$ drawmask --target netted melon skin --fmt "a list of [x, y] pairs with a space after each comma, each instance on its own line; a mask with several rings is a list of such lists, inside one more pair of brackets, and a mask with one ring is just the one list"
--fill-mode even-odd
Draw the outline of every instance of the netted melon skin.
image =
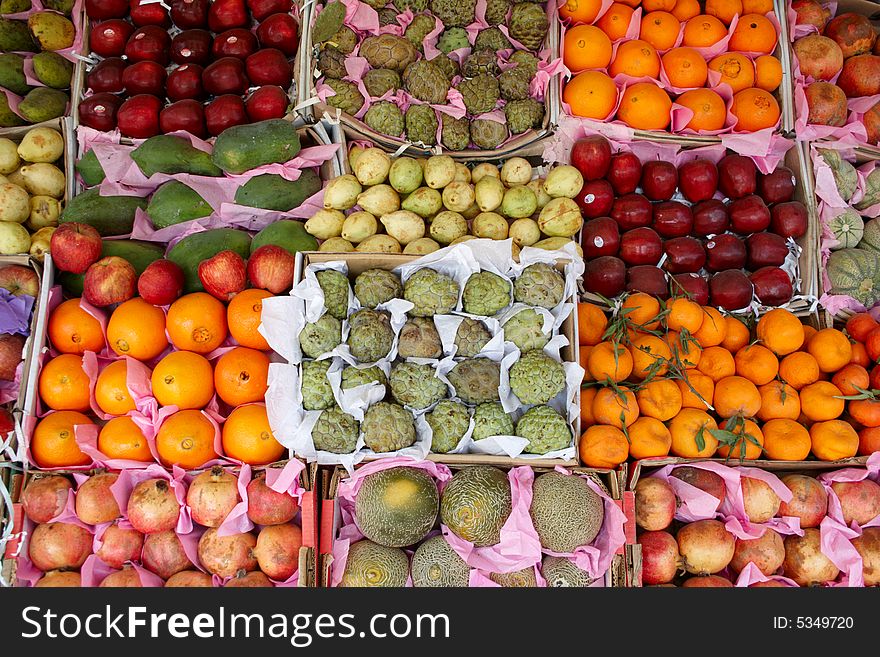
[[490, 574], [490, 579], [497, 584], [503, 587], [523, 588], [528, 587], [538, 587], [534, 567], [528, 567], [528, 568], [510, 573], [494, 573]]
[[584, 479], [575, 475], [566, 475], [556, 472], [548, 472], [537, 477], [533, 484], [533, 494], [530, 514], [543, 548], [559, 553], [572, 553], [580, 546], [590, 544], [596, 537], [601, 529], [604, 519], [604, 505], [601, 497], [592, 490]]
[[385, 547], [403, 547], [412, 545], [423, 539], [435, 525], [439, 508], [439, 493], [434, 479], [422, 469], [407, 467], [395, 467], [368, 475], [364, 479], [355, 501], [355, 512], [356, 524], [367, 538]]
[[405, 587], [409, 570], [409, 565], [406, 553], [402, 550], [379, 545], [369, 540], [361, 540], [350, 546], [343, 575], [339, 587]]
[[562, 557], [546, 556], [542, 562], [542, 574], [546, 581], [548, 587], [588, 587], [593, 583], [594, 579], [585, 571], [579, 568], [567, 558]]
[[489, 466], [474, 466], [465, 468], [455, 474], [444, 489], [440, 504], [440, 512], [441, 522], [449, 528], [455, 535], [480, 547], [495, 545], [501, 540], [500, 533], [512, 510], [512, 497], [510, 485], [506, 473], [497, 468]]
[[411, 570], [413, 585], [417, 587], [468, 587], [470, 568], [452, 548], [443, 536], [435, 536], [425, 541], [418, 547], [413, 556]]

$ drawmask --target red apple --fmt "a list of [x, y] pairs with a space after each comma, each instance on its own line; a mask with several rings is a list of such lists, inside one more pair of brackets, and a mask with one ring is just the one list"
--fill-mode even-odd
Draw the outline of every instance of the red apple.
[[85, 0], [84, 4], [88, 17], [93, 20], [100, 21], [108, 19], [125, 17], [129, 11], [129, 4], [128, 0]]
[[642, 164], [638, 157], [634, 154], [630, 152], [619, 152], [611, 157], [610, 165], [606, 178], [611, 184], [617, 195], [622, 195], [634, 192], [638, 188], [642, 173]]
[[280, 87], [272, 85], [265, 85], [253, 91], [245, 102], [248, 118], [253, 122], [271, 119], [284, 118], [290, 101], [286, 92]]
[[208, 25], [211, 30], [216, 33], [220, 33], [226, 30], [239, 27], [245, 27], [248, 23], [248, 15], [244, 0], [214, 0], [208, 11]]
[[0, 288], [5, 289], [14, 296], [28, 295], [34, 297], [38, 296], [39, 290], [39, 280], [35, 270], [27, 266], [11, 264], [12, 265], [0, 266]]
[[238, 58], [244, 60], [257, 51], [258, 45], [257, 38], [250, 30], [243, 28], [235, 28], [226, 31], [215, 37], [212, 46], [212, 54], [215, 59], [228, 56]]
[[293, 57], [296, 53], [299, 41], [298, 36], [299, 26], [295, 18], [290, 13], [276, 13], [263, 20], [257, 28], [256, 35], [263, 48], [276, 48], [289, 57]]
[[95, 93], [107, 92], [108, 93], [121, 93], [124, 89], [123, 80], [123, 72], [127, 65], [124, 59], [116, 57], [111, 57], [101, 61], [90, 70], [87, 76], [87, 87]]
[[285, 249], [279, 246], [267, 244], [256, 249], [251, 255], [247, 263], [247, 277], [254, 287], [264, 289], [276, 295], [289, 292], [292, 286], [295, 260], [293, 255]]
[[85, 273], [88, 268], [100, 258], [102, 250], [102, 240], [98, 231], [90, 225], [76, 222], [63, 222], [53, 233], [50, 240], [50, 251], [54, 266], [59, 270], [79, 274]]
[[709, 282], [710, 300], [711, 305], [730, 311], [738, 310], [746, 307], [751, 303], [753, 296], [753, 288], [752, 284], [746, 275], [737, 269], [730, 269], [715, 274]]
[[292, 7], [292, 0], [247, 0], [247, 6], [255, 20], [259, 21], [263, 21], [274, 14], [281, 13], [288, 13]]
[[198, 28], [202, 28], [207, 27], [209, 0], [172, 0], [170, 14], [173, 22], [177, 27], [183, 30]]
[[694, 203], [711, 199], [717, 190], [718, 182], [718, 169], [711, 161], [704, 159], [696, 159], [685, 163], [678, 168], [679, 188], [686, 199]]
[[617, 255], [620, 242], [620, 235], [617, 223], [609, 217], [600, 217], [584, 223], [581, 235], [581, 242], [585, 258], [596, 258], [602, 256], [612, 256]]
[[770, 229], [775, 233], [783, 237], [789, 237], [797, 239], [805, 234], [807, 229], [808, 217], [807, 210], [803, 203], [796, 201], [789, 201], [774, 205], [771, 209]]
[[585, 218], [590, 219], [608, 215], [614, 203], [614, 191], [610, 183], [602, 178], [597, 180], [585, 181], [580, 191], [575, 198], [575, 200], [580, 208]]
[[772, 173], [760, 175], [758, 182], [758, 193], [768, 205], [786, 202], [791, 200], [795, 191], [796, 181], [792, 170], [785, 166], [779, 165]]
[[0, 436], [6, 437], [10, 432], [14, 431], [15, 424], [13, 416], [7, 408], [0, 408]]
[[194, 64], [185, 64], [175, 69], [169, 74], [166, 85], [166, 92], [170, 101], [176, 101], [188, 99], [201, 99], [204, 95], [202, 80], [203, 70], [201, 66]]
[[750, 275], [750, 280], [754, 288], [754, 294], [764, 306], [780, 306], [790, 301], [793, 294], [793, 288], [791, 280], [785, 271], [778, 267], [769, 266], [759, 269]]
[[135, 295], [137, 275], [133, 266], [126, 260], [117, 256], [108, 256], [101, 259], [89, 266], [85, 274], [83, 286], [83, 297], [91, 304], [99, 307], [103, 307], [122, 302], [131, 298]]
[[600, 295], [610, 299], [620, 294], [625, 289], [626, 265], [622, 260], [614, 256], [601, 256], [586, 262], [583, 280], [585, 291]]
[[609, 169], [611, 161], [611, 145], [605, 137], [598, 135], [594, 135], [578, 140], [572, 148], [570, 159], [572, 165], [580, 171], [585, 180], [593, 180], [605, 177]]
[[696, 204], [692, 207], [693, 220], [694, 218], [693, 230], [694, 234], [700, 236], [707, 236], [722, 233], [728, 229], [729, 225], [729, 219], [727, 207], [720, 201], [716, 199], [710, 199]]
[[169, 305], [180, 296], [183, 288], [184, 278], [182, 269], [175, 263], [166, 259], [159, 259], [149, 264], [138, 279], [137, 284], [138, 294], [147, 302], [155, 306], [164, 306]]
[[224, 95], [215, 99], [205, 107], [205, 118], [208, 131], [210, 135], [217, 136], [226, 129], [235, 125], [247, 124], [249, 121], [244, 103], [240, 96], [230, 95]]
[[662, 255], [662, 243], [659, 235], [652, 228], [641, 227], [622, 233], [619, 252], [620, 257], [628, 265], [656, 265]]
[[133, 23], [137, 26], [154, 25], [166, 28], [170, 27], [171, 21], [167, 10], [162, 4], [146, 0], [131, 0], [130, 5], [130, 16]]
[[253, 85], [277, 85], [287, 89], [291, 85], [293, 73], [292, 66], [283, 52], [274, 48], [264, 48], [246, 58], [246, 69], [248, 78]]
[[78, 106], [79, 122], [83, 125], [99, 131], [111, 131], [117, 127], [117, 115], [122, 99], [114, 94], [103, 92], [93, 94], [83, 99]]
[[610, 215], [618, 224], [621, 230], [628, 230], [640, 227], [646, 227], [651, 225], [653, 216], [651, 203], [645, 196], [633, 193], [620, 197], [614, 201]]
[[651, 265], [639, 265], [628, 268], [626, 290], [632, 292], [642, 292], [665, 300], [669, 296], [668, 287], [664, 271], [658, 267]]
[[748, 237], [746, 243], [748, 254], [747, 269], [754, 272], [763, 267], [777, 267], [783, 264], [789, 252], [785, 238], [770, 232], [758, 232]]
[[737, 199], [755, 193], [757, 185], [757, 168], [754, 162], [748, 157], [735, 154], [731, 154], [724, 157], [718, 164], [719, 182], [719, 188], [724, 195], [731, 199]]
[[192, 99], [184, 99], [168, 105], [160, 113], [159, 118], [161, 133], [167, 133], [183, 130], [195, 136], [202, 138], [207, 136], [203, 106], [199, 101]]
[[706, 255], [704, 247], [697, 238], [687, 236], [666, 240], [663, 245], [664, 251], [667, 257], [664, 266], [667, 271], [674, 274], [697, 272], [705, 265]]
[[169, 64], [171, 39], [167, 31], [156, 25], [147, 25], [140, 28], [131, 35], [125, 47], [124, 54], [130, 62], [149, 60], [165, 65]]
[[0, 380], [7, 381], [14, 381], [17, 369], [23, 358], [23, 352], [25, 344], [25, 336], [18, 334], [0, 334]]
[[213, 296], [223, 301], [229, 301], [239, 292], [245, 289], [247, 283], [246, 262], [239, 254], [231, 250], [223, 250], [212, 257], [200, 262], [198, 268], [198, 275], [201, 282], [206, 291]]
[[771, 218], [770, 210], [759, 196], [752, 194], [740, 198], [732, 202], [728, 209], [731, 230], [742, 235], [746, 235], [765, 230], [769, 227]]
[[683, 292], [684, 294], [700, 305], [708, 305], [709, 299], [709, 289], [707, 280], [698, 274], [692, 273], [686, 273], [672, 276], [671, 289], [673, 296], [681, 296]]
[[89, 44], [92, 52], [102, 57], [117, 57], [124, 54], [128, 40], [134, 31], [132, 24], [124, 20], [118, 19], [112, 19], [95, 25], [90, 31]]
[[166, 71], [164, 66], [153, 61], [145, 60], [130, 65], [123, 71], [123, 81], [126, 91], [129, 95], [150, 94], [164, 98], [165, 94]]
[[693, 216], [690, 207], [678, 201], [664, 201], [653, 205], [653, 221], [652, 226], [660, 236], [665, 238], [682, 237], [690, 234], [693, 226]]
[[740, 238], [731, 234], [726, 233], [715, 236], [706, 242], [707, 261], [706, 269], [712, 272], [716, 272], [731, 269], [740, 269], [744, 267], [747, 259], [747, 252], [745, 244]]
[[643, 164], [641, 183], [643, 193], [650, 199], [656, 201], [668, 200], [672, 198], [678, 185], [678, 172], [673, 164], [663, 161], [653, 160]]
[[227, 94], [240, 95], [246, 92], [250, 85], [245, 73], [245, 64], [239, 59], [231, 57], [224, 57], [213, 62], [204, 69], [202, 76], [202, 84], [207, 93], [217, 96]]
[[159, 113], [162, 107], [162, 101], [154, 95], [141, 94], [130, 98], [124, 102], [117, 112], [117, 123], [120, 131], [123, 135], [134, 138], [143, 139], [159, 134]]
[[198, 29], [190, 29], [181, 32], [172, 39], [171, 46], [171, 59], [174, 63], [181, 64], [189, 63], [203, 65], [212, 61], [211, 49], [214, 39], [209, 31]]

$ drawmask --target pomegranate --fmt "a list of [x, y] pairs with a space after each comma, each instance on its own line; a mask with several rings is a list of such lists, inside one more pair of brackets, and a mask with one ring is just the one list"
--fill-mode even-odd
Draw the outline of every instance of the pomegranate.
[[757, 582], [750, 584], [748, 588], [790, 588], [790, 586], [778, 580], [771, 579], [766, 581], [761, 582]]
[[81, 101], [78, 106], [79, 120], [81, 124], [99, 131], [109, 131], [115, 129], [117, 125], [117, 112], [123, 100], [110, 92], [95, 93]]
[[171, 530], [176, 527], [180, 511], [180, 506], [175, 494], [167, 480], [158, 478], [143, 481], [136, 485], [132, 491], [127, 506], [127, 515], [133, 527], [144, 534], [151, 534]]
[[849, 98], [865, 96], [872, 96], [880, 93], [880, 56], [868, 54], [854, 56], [844, 61], [843, 69], [837, 81], [838, 85]]
[[134, 529], [125, 529], [116, 524], [108, 526], [101, 538], [101, 546], [96, 553], [99, 558], [113, 568], [120, 568], [127, 562], [140, 560], [144, 539], [144, 535]]
[[112, 573], [106, 576], [99, 585], [99, 587], [123, 588], [132, 587], [143, 587], [139, 575], [134, 569], [129, 567]]
[[208, 471], [203, 472], [195, 477], [189, 487], [187, 494], [187, 504], [190, 508], [192, 519], [199, 524], [208, 527], [219, 527], [240, 500], [238, 493], [236, 477], [225, 471], [222, 467], [214, 466]]
[[290, 102], [286, 92], [280, 86], [270, 85], [264, 85], [251, 93], [245, 102], [246, 111], [249, 119], [254, 122], [271, 119], [283, 118]]
[[735, 548], [735, 539], [726, 529], [723, 523], [712, 519], [696, 521], [685, 525], [678, 532], [677, 539], [683, 565], [687, 572], [695, 574], [712, 574], [717, 573], [727, 567], [733, 557]]
[[168, 578], [193, 566], [185, 551], [179, 538], [175, 532], [170, 530], [147, 535], [144, 541], [142, 557], [142, 564], [149, 570], [164, 579]]
[[715, 497], [720, 501], [725, 499], [726, 494], [726, 488], [725, 483], [722, 477], [716, 473], [708, 470], [688, 466], [676, 467], [670, 475]]
[[801, 586], [814, 586], [835, 580], [839, 574], [839, 570], [829, 558], [821, 552], [820, 530], [815, 528], [808, 528], [804, 530], [804, 536], [790, 535], [784, 539], [785, 557], [783, 565], [783, 574], [793, 580]]
[[261, 570], [272, 579], [280, 581], [286, 581], [298, 570], [299, 552], [302, 545], [302, 533], [300, 527], [291, 523], [283, 524], [264, 527], [259, 533], [253, 553]]
[[792, 491], [793, 497], [789, 502], [780, 502], [779, 515], [799, 518], [801, 528], [818, 527], [822, 520], [827, 514], [828, 497], [824, 486], [812, 477], [795, 474], [782, 476], [781, 481]]
[[706, 587], [713, 588], [717, 587], [721, 588], [726, 587], [733, 587], [733, 584], [726, 578], [716, 575], [706, 575], [704, 576], [698, 576], [689, 578], [682, 583], [682, 588], [695, 588]]
[[37, 525], [31, 535], [28, 547], [28, 554], [35, 567], [44, 571], [60, 569], [71, 569], [80, 568], [92, 551], [92, 534], [82, 527], [70, 523], [56, 522]]
[[820, 33], [824, 28], [830, 17], [830, 11], [815, 0], [793, 0], [791, 3], [791, 9], [795, 11], [797, 15], [796, 24], [805, 24], [814, 25]]
[[86, 480], [77, 490], [75, 508], [77, 517], [84, 523], [94, 525], [114, 520], [121, 515], [119, 508], [110, 488], [118, 478], [118, 473], [103, 472], [95, 475]]
[[81, 587], [81, 577], [79, 572], [67, 571], [54, 570], [46, 573], [41, 579], [36, 582], [35, 587], [66, 587], [77, 588]]
[[761, 523], [766, 522], [776, 515], [779, 510], [781, 500], [767, 483], [759, 479], [743, 476], [741, 480], [741, 485], [745, 510], [750, 521], [754, 523]]
[[248, 505], [247, 514], [251, 521], [258, 525], [275, 525], [290, 522], [295, 518], [299, 507], [296, 499], [285, 493], [279, 493], [271, 489], [265, 482], [265, 474], [260, 474], [249, 483], [247, 487]]
[[33, 477], [23, 492], [21, 501], [25, 515], [36, 524], [46, 523], [61, 513], [65, 508], [68, 497], [68, 493], [72, 488], [70, 481], [63, 476], [55, 475]]
[[168, 578], [164, 585], [166, 588], [173, 587], [213, 587], [213, 579], [209, 574], [193, 570], [185, 570], [175, 574]]
[[680, 559], [678, 545], [675, 538], [669, 533], [665, 531], [646, 531], [639, 534], [638, 541], [642, 550], [642, 582], [646, 585], [669, 583], [674, 579], [678, 570]]
[[224, 32], [216, 36], [213, 41], [211, 53], [215, 59], [229, 56], [244, 60], [257, 51], [258, 45], [257, 38], [250, 30], [243, 28], [235, 28]]
[[113, 57], [102, 60], [87, 74], [87, 87], [96, 93], [102, 92], [115, 93], [119, 93], [124, 90], [123, 77], [123, 72], [127, 65], [124, 59], [117, 57]]
[[870, 53], [877, 38], [874, 28], [869, 18], [863, 15], [845, 11], [829, 21], [825, 27], [823, 34], [836, 42], [841, 49], [845, 59], [860, 54]]
[[299, 41], [298, 37], [299, 27], [295, 18], [290, 13], [276, 13], [266, 18], [257, 28], [256, 35], [261, 45], [267, 48], [275, 48], [281, 51], [288, 57], [292, 57], [296, 54]]
[[661, 479], [657, 478], [646, 478], [638, 481], [635, 488], [635, 519], [638, 526], [646, 530], [653, 531], [666, 529], [672, 523], [677, 505], [677, 501], [674, 491], [670, 485]]
[[249, 571], [256, 570], [258, 565], [253, 553], [257, 541], [253, 534], [247, 533], [238, 533], [223, 537], [219, 536], [216, 529], [210, 528], [202, 536], [198, 545], [198, 555], [202, 565], [208, 572], [223, 577], [231, 577], [241, 570]]
[[785, 550], [782, 537], [775, 531], [768, 528], [761, 537], [753, 539], [736, 539], [734, 554], [729, 567], [738, 574], [751, 562], [765, 575], [769, 576], [775, 573], [782, 566], [785, 556]]
[[864, 529], [861, 536], [851, 540], [852, 544], [862, 558], [863, 565], [862, 572], [865, 586], [880, 586], [880, 527], [870, 527]]
[[241, 587], [245, 588], [254, 587], [272, 587], [273, 585], [269, 578], [263, 572], [257, 571], [245, 572], [247, 571], [241, 571], [224, 585], [224, 587]]
[[124, 54], [127, 42], [134, 31], [133, 26], [129, 22], [119, 19], [111, 19], [92, 27], [89, 40], [92, 52], [102, 57], [118, 57]]
[[880, 485], [866, 479], [858, 482], [834, 482], [831, 487], [840, 501], [845, 523], [850, 526], [853, 521], [859, 525], [863, 525], [880, 515]]
[[793, 45], [793, 50], [798, 63], [801, 74], [807, 77], [811, 77], [815, 80], [830, 80], [841, 71], [844, 61], [842, 50], [834, 40], [817, 34], [811, 34], [797, 40]]

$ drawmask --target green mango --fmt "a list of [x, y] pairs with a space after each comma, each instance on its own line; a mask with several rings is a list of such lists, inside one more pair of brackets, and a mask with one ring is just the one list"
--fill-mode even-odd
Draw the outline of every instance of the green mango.
[[211, 215], [213, 211], [212, 207], [192, 188], [178, 181], [169, 181], [160, 186], [153, 194], [146, 209], [154, 227], [158, 229]]
[[78, 222], [91, 225], [103, 236], [113, 236], [129, 234], [132, 230], [135, 214], [137, 208], [146, 209], [147, 199], [131, 196], [101, 196], [98, 188], [93, 188], [80, 193], [69, 200], [60, 218], [60, 222]]
[[36, 87], [27, 94], [19, 106], [19, 112], [23, 118], [32, 123], [38, 123], [57, 118], [64, 115], [69, 101], [69, 96], [65, 92], [45, 87]]
[[317, 251], [318, 245], [317, 241], [313, 236], [306, 232], [303, 223], [293, 220], [281, 220], [271, 224], [255, 235], [251, 242], [251, 253], [261, 246], [268, 244], [279, 246], [288, 250], [292, 255], [300, 251]]
[[246, 125], [234, 126], [225, 130], [216, 138], [212, 158], [214, 163], [226, 173], [239, 174], [266, 164], [284, 163], [294, 158], [299, 152], [301, 147], [297, 131], [291, 122], [280, 119], [270, 119]]
[[184, 273], [184, 293], [203, 291], [203, 287], [198, 276], [198, 266], [202, 261], [211, 257], [224, 250], [231, 250], [237, 253], [243, 258], [248, 258], [251, 239], [247, 232], [228, 228], [221, 228], [194, 233], [187, 236], [182, 239], [170, 249], [166, 257], [180, 266]]
[[44, 84], [49, 87], [62, 90], [70, 88], [74, 67], [72, 62], [54, 52], [47, 51], [39, 53], [34, 56], [32, 61], [36, 77]]
[[0, 14], [15, 14], [30, 10], [32, 6], [31, 0], [0, 0]]
[[147, 139], [132, 152], [131, 156], [144, 175], [149, 177], [156, 173], [174, 174], [181, 173], [206, 176], [222, 176], [222, 171], [212, 162], [211, 155], [192, 146], [189, 141], [183, 138], [167, 135], [159, 135]]
[[24, 65], [24, 58], [20, 55], [13, 53], [4, 53], [0, 55], [0, 87], [4, 87], [10, 91], [20, 96], [24, 95], [32, 88], [27, 83], [23, 69]]
[[26, 21], [4, 19], [0, 19], [0, 51], [5, 52], [36, 52], [38, 49], [37, 45], [32, 36]]
[[270, 210], [283, 211], [288, 211], [301, 205], [303, 201], [321, 189], [322, 184], [320, 178], [314, 171], [307, 169], [302, 172], [299, 179], [292, 181], [286, 180], [282, 176], [274, 174], [265, 174], [253, 177], [238, 189], [235, 196], [235, 202], [240, 205]]
[[9, 106], [6, 94], [0, 93], [0, 127], [14, 127], [26, 125], [26, 121], [13, 112]]
[[74, 4], [75, 4], [74, 0], [43, 0], [42, 3], [45, 9], [56, 11], [70, 17]]
[[35, 40], [39, 45], [41, 50], [48, 51], [62, 50], [71, 47], [75, 41], [76, 33], [75, 27], [69, 19], [59, 14], [49, 11], [43, 11], [30, 15], [27, 24]]
[[89, 150], [76, 162], [75, 169], [79, 174], [86, 186], [91, 187], [100, 184], [105, 178], [105, 173], [98, 159], [93, 150]]

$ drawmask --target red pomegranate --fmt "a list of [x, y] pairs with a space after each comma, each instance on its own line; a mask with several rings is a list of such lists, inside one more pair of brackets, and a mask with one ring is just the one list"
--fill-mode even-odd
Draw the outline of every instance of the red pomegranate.
[[202, 536], [198, 545], [198, 554], [201, 564], [208, 572], [223, 577], [232, 577], [241, 570], [248, 571], [256, 570], [258, 565], [253, 553], [257, 541], [253, 534], [247, 533], [238, 533], [223, 537], [219, 536], [216, 529], [210, 528]]
[[101, 537], [101, 545], [96, 554], [103, 562], [114, 568], [120, 568], [127, 562], [139, 560], [142, 552], [144, 537], [141, 533], [134, 529], [123, 529], [117, 524], [113, 524], [106, 529]]
[[61, 522], [50, 523], [37, 525], [30, 537], [28, 548], [28, 555], [34, 566], [43, 571], [80, 568], [92, 551], [92, 534], [78, 525]]
[[114, 520], [121, 515], [117, 502], [110, 488], [118, 478], [118, 473], [103, 472], [92, 476], [81, 485], [77, 491], [75, 508], [77, 517], [84, 523], [94, 525]]
[[168, 578], [193, 566], [185, 551], [179, 538], [173, 530], [168, 530], [147, 535], [144, 541], [142, 560], [144, 567], [164, 579]]
[[252, 522], [258, 525], [275, 525], [290, 522], [295, 518], [299, 508], [297, 500], [286, 493], [279, 493], [271, 489], [265, 482], [265, 474], [260, 474], [249, 483], [247, 487], [248, 504], [247, 515]]
[[157, 478], [143, 481], [136, 485], [132, 491], [127, 506], [127, 515], [133, 527], [144, 534], [151, 534], [171, 530], [176, 527], [180, 511], [180, 507], [177, 498], [168, 481], [164, 479]]
[[34, 477], [23, 491], [21, 501], [25, 515], [35, 523], [39, 524], [48, 522], [53, 518], [57, 516], [64, 510], [68, 497], [68, 493], [72, 488], [70, 481], [65, 477], [57, 475]]
[[299, 552], [302, 545], [302, 533], [299, 527], [291, 523], [283, 524], [264, 527], [259, 533], [253, 553], [261, 570], [272, 579], [279, 581], [286, 581], [298, 570]]
[[720, 521], [710, 519], [697, 521], [684, 525], [679, 531], [677, 537], [679, 549], [683, 562], [683, 567], [689, 572], [695, 574], [712, 574], [717, 573], [727, 567], [733, 557], [735, 548], [735, 539]]
[[638, 480], [635, 489], [635, 519], [638, 526], [646, 530], [653, 531], [666, 529], [672, 522], [677, 506], [677, 500], [674, 491], [671, 486], [660, 478], [651, 477]]
[[203, 472], [195, 477], [189, 487], [187, 494], [187, 504], [190, 508], [192, 519], [199, 524], [208, 527], [219, 527], [240, 500], [238, 493], [236, 477], [225, 471], [222, 467], [214, 466], [208, 471]]

